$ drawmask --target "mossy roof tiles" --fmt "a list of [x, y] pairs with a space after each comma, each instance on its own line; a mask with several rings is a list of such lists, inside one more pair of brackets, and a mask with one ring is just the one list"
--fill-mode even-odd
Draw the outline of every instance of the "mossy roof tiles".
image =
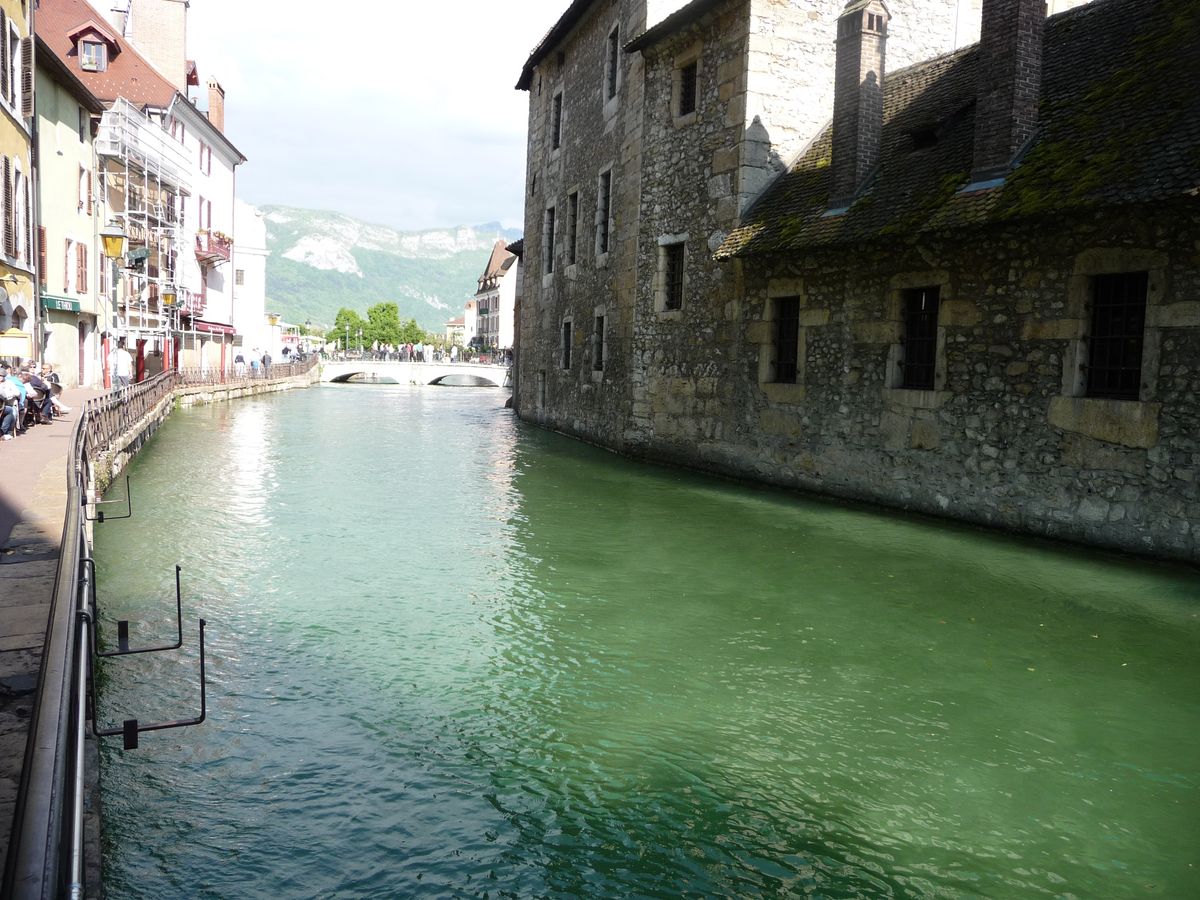
[[1171, 0], [1100, 0], [1046, 20], [1038, 135], [1001, 187], [964, 194], [972, 165], [978, 45], [887, 75], [880, 165], [848, 212], [827, 217], [831, 180], [831, 134], [828, 128], [765, 192], [716, 253], [717, 258], [754, 256], [860, 243], [876, 239], [1058, 215], [1093, 208], [1150, 203], [1200, 196], [1200, 91], [1195, 90], [1194, 75], [1200, 68], [1200, 3]]

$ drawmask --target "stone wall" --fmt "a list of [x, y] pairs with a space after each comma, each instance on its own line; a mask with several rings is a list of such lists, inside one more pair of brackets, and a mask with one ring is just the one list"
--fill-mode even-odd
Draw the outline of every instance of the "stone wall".
[[[645, 0], [626, 0], [616, 3], [594, 3], [562, 45], [549, 49], [533, 73], [530, 91], [527, 188], [517, 385], [513, 403], [524, 417], [558, 429], [585, 436], [627, 414], [626, 396], [613, 386], [627, 384], [635, 275], [641, 141], [642, 56], [620, 52], [616, 96], [607, 98], [607, 64], [610, 33], [617, 27], [621, 46], [645, 28]], [[611, 172], [610, 249], [598, 253], [597, 240], [600, 177]], [[546, 209], [556, 208], [554, 272], [547, 272], [547, 249], [544, 238]], [[604, 316], [603, 344], [608, 354], [604, 370], [595, 369], [594, 324], [598, 313]], [[569, 262], [569, 195], [578, 195], [578, 219], [574, 263]], [[562, 145], [556, 149], [550, 145], [555, 95], [562, 93]], [[571, 368], [562, 367], [563, 325], [569, 324], [572, 347]]]
[[[687, 425], [655, 434], [640, 450], [648, 456], [809, 490], [1009, 529], [1154, 555], [1200, 562], [1200, 260], [1194, 240], [1200, 221], [1195, 211], [1103, 217], [890, 246], [819, 252], [804, 259], [743, 262], [744, 315], [731, 303], [722, 328], [733, 340], [717, 342], [705, 356], [723, 363], [702, 375], [678, 379], [658, 406]], [[1083, 398], [1079, 368], [1087, 321], [1087, 286], [1090, 275], [1145, 270], [1150, 272], [1142, 393], [1137, 402]], [[938, 381], [930, 392], [898, 389], [893, 374], [900, 337], [899, 294], [905, 287], [940, 285]], [[772, 352], [771, 302], [784, 295], [801, 297], [800, 384], [784, 385], [763, 381], [762, 355]]]

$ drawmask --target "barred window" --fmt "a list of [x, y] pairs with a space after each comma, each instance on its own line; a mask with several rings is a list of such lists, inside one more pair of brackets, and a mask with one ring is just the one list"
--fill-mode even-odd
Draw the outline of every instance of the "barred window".
[[1091, 280], [1091, 298], [1092, 304], [1087, 373], [1087, 395], [1093, 397], [1137, 400], [1140, 393], [1143, 341], [1145, 324], [1148, 272], [1133, 272], [1093, 276]]
[[554, 272], [554, 256], [555, 224], [556, 211], [554, 207], [550, 207], [546, 210], [544, 228], [544, 270], [547, 275]]
[[679, 243], [664, 245], [663, 250], [664, 310], [677, 310], [682, 308], [684, 291], [685, 243]]
[[685, 116], [695, 112], [697, 107], [698, 67], [698, 62], [694, 61], [680, 68], [679, 80], [678, 115]]
[[619, 47], [619, 27], [613, 29], [608, 38], [606, 90], [606, 98], [611, 99], [616, 96], [618, 83]]
[[786, 297], [775, 300], [775, 374], [774, 381], [780, 383], [796, 383], [798, 374], [799, 322], [800, 297]]
[[937, 326], [940, 290], [937, 285], [905, 291], [903, 298], [904, 307], [903, 372], [901, 388], [931, 391], [935, 386], [937, 347]]
[[578, 214], [579, 208], [579, 197], [577, 192], [573, 192], [568, 197], [568, 223], [567, 246], [566, 252], [568, 265], [574, 265], [577, 261]]
[[596, 315], [594, 321], [593, 344], [593, 370], [600, 371], [604, 370], [605, 360], [605, 315]]
[[610, 169], [600, 175], [598, 191], [597, 208], [597, 254], [604, 254], [610, 251], [610, 229], [611, 209], [612, 173]]
[[563, 370], [570, 370], [572, 361], [572, 336], [573, 324], [571, 320], [565, 320], [562, 324], [561, 366]]
[[554, 94], [552, 102], [551, 143], [552, 149], [557, 149], [561, 146], [562, 132], [563, 96], [561, 92]]

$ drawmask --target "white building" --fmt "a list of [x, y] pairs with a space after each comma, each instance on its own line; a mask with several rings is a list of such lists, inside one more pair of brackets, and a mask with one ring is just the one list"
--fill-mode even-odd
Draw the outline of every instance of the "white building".
[[500, 349], [512, 349], [515, 331], [515, 304], [518, 280], [519, 258], [506, 248], [505, 241], [497, 239], [484, 272], [478, 280], [478, 289], [475, 296], [477, 323], [476, 332], [483, 346]]
[[251, 205], [239, 199], [235, 200], [234, 213], [233, 284], [233, 314], [232, 322], [241, 345], [251, 348], [268, 346], [268, 326], [266, 322], [266, 290], [267, 230], [263, 213]]

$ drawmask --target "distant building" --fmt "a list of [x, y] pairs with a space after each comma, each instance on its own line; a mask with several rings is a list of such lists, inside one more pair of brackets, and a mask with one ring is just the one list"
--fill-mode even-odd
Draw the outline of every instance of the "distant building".
[[465, 318], [461, 316], [445, 322], [445, 338], [447, 345], [466, 346], [465, 327]]
[[525, 264], [515, 404], [522, 417], [629, 454], [1019, 531], [1200, 561], [1197, 373], [1200, 369], [1200, 267], [1194, 251], [1200, 112], [1185, 72], [1200, 28], [1200, 6], [1141, 0], [1103, 0], [1045, 19], [1043, 0], [983, 0], [981, 43], [947, 54], [962, 34], [961, 2], [695, 0], [646, 29], [643, 3], [573, 3], [527, 62], [517, 86], [530, 92]]
[[270, 254], [267, 248], [267, 229], [264, 215], [253, 206], [239, 199], [234, 200], [234, 240], [232, 262], [233, 275], [232, 294], [232, 321], [236, 334], [235, 343], [250, 348], [266, 346], [269, 328], [266, 319], [266, 272], [267, 258]]
[[496, 240], [483, 274], [478, 278], [478, 289], [475, 295], [477, 317], [477, 335], [484, 347], [507, 350], [513, 347], [514, 312], [518, 275], [518, 257], [506, 248], [506, 241]]

